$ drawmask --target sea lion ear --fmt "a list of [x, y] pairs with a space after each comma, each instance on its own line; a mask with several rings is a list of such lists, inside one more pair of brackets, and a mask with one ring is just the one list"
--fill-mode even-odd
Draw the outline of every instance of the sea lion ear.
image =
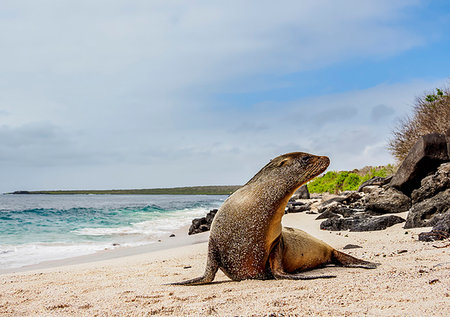
[[289, 159], [285, 159], [283, 160], [279, 163], [277, 167], [282, 167], [288, 160]]

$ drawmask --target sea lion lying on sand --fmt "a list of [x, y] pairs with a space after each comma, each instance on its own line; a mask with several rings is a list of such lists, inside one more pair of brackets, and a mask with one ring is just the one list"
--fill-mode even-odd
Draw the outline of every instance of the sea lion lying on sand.
[[172, 285], [193, 285], [204, 284], [212, 282], [219, 267], [230, 279], [237, 281], [247, 279], [308, 279], [336, 277], [327, 275], [317, 276], [305, 276], [297, 272], [330, 264], [348, 267], [358, 267], [370, 269], [376, 268], [376, 264], [358, 259], [336, 250], [327, 244], [298, 229], [282, 227], [281, 219], [284, 214], [285, 208], [290, 198], [299, 187], [324, 171], [329, 166], [329, 158], [324, 156], [317, 156], [300, 152], [281, 155], [272, 160], [264, 167], [246, 184], [230, 196], [219, 209], [212, 223], [208, 246], [208, 252], [206, 268], [203, 276], [189, 280], [175, 283]]

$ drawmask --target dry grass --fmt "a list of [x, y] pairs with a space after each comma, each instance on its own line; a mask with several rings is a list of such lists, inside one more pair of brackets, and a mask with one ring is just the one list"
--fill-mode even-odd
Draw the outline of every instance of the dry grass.
[[393, 131], [393, 136], [389, 143], [389, 149], [399, 162], [403, 161], [411, 148], [421, 136], [431, 133], [440, 133], [445, 134], [446, 130], [450, 127], [450, 87], [448, 86], [436, 91], [438, 93], [425, 93], [422, 97], [418, 97], [413, 108], [413, 114], [400, 121], [398, 128]]

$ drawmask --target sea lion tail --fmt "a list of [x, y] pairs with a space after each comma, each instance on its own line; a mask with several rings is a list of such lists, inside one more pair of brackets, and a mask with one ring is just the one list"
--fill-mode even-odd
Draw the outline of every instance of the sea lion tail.
[[349, 267], [362, 268], [369, 269], [373, 269], [377, 268], [377, 266], [381, 264], [375, 263], [359, 259], [337, 250], [333, 250], [332, 253], [332, 258], [331, 260], [333, 264], [340, 266]]

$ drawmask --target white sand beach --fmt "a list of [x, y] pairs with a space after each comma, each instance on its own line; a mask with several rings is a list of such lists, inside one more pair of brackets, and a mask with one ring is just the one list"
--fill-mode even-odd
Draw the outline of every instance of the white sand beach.
[[283, 280], [249, 280], [238, 282], [231, 281], [219, 271], [213, 284], [198, 286], [172, 286], [163, 284], [191, 278], [202, 275], [206, 260], [208, 233], [192, 236], [177, 234], [177, 238], [168, 238], [159, 245], [103, 252], [88, 256], [26, 268], [23, 272], [4, 273], [0, 275], [0, 316], [7, 316], [180, 316], [265, 316], [450, 316], [450, 260], [448, 242], [419, 242], [416, 236], [428, 228], [404, 230], [401, 223], [382, 231], [366, 232], [328, 232], [319, 230], [320, 221], [313, 220], [317, 216], [302, 213], [284, 215], [283, 225], [300, 228], [341, 250], [348, 244], [357, 244], [363, 248], [345, 250], [348, 254], [382, 264], [375, 270], [335, 267], [328, 267], [312, 271], [304, 274], [334, 274], [337, 278], [295, 281]]

